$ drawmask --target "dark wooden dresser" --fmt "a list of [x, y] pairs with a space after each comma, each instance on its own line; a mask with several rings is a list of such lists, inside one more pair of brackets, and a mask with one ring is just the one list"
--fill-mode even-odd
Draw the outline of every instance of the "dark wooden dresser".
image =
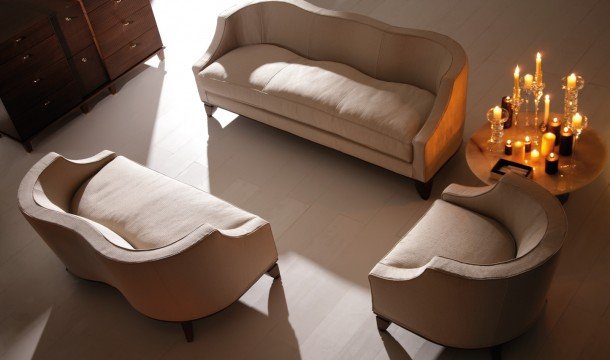
[[88, 101], [94, 96], [107, 89], [112, 93], [116, 92], [115, 83], [132, 69], [156, 54], [163, 61], [163, 46], [149, 0], [0, 0], [0, 132], [22, 143], [27, 150], [31, 151], [31, 138], [51, 123], [78, 107], [85, 113], [89, 110]]

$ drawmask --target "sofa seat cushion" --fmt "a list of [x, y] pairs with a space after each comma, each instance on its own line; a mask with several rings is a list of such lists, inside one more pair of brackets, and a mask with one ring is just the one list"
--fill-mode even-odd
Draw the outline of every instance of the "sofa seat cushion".
[[510, 233], [499, 223], [492, 219], [441, 200], [437, 200], [423, 217], [419, 221], [397, 244], [385, 257], [380, 263], [390, 266], [401, 268], [417, 268], [426, 265], [435, 255], [470, 264], [485, 265], [494, 264], [514, 259], [516, 255], [516, 244]]
[[96, 222], [106, 227], [125, 239], [133, 248], [138, 250], [159, 248], [173, 243], [185, 237], [197, 229], [206, 224], [229, 236], [251, 233], [265, 224], [264, 220], [202, 191], [144, 167], [122, 156], [118, 156], [106, 165], [95, 175], [83, 184], [73, 197], [71, 212], [75, 214]]
[[224, 55], [200, 72], [199, 77], [206, 90], [286, 117], [346, 138], [363, 145], [408, 162], [412, 162], [412, 141], [430, 113], [434, 100], [434, 94], [412, 85], [382, 81], [368, 76], [349, 66], [335, 62], [310, 60], [278, 46], [263, 44], [240, 47]]

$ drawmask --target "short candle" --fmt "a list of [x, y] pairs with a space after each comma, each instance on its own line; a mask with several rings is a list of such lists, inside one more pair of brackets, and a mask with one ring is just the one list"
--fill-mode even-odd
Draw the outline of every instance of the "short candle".
[[554, 153], [552, 152], [546, 157], [545, 162], [545, 173], [552, 175], [557, 173], [558, 171], [558, 163], [559, 157]]
[[512, 142], [510, 139], [506, 141], [504, 150], [504, 154], [507, 155], [512, 155]]
[[582, 116], [578, 113], [576, 113], [572, 118], [572, 128], [575, 130], [579, 130], [582, 126]]
[[493, 109], [493, 116], [495, 121], [500, 121], [502, 116], [502, 110], [499, 106], [495, 106]]
[[568, 76], [566, 86], [568, 90], [571, 90], [575, 88], [576, 86], [576, 81], [577, 79], [575, 74], [573, 72], [572, 74]]
[[528, 153], [532, 151], [532, 145], [531, 138], [529, 136], [525, 136], [524, 149], [526, 153]]
[[528, 89], [532, 87], [533, 80], [533, 76], [530, 74], [526, 74], [524, 77], [524, 88]]
[[513, 148], [513, 157], [519, 161], [523, 161], [525, 157], [525, 153], [524, 144], [522, 141], [515, 141], [512, 146]]
[[533, 149], [530, 154], [530, 162], [533, 164], [537, 164], [540, 158], [540, 153], [537, 149]]
[[540, 151], [541, 155], [546, 157], [548, 155], [552, 152], [555, 145], [556, 138], [555, 134], [554, 134], [550, 132], [546, 132], [542, 137], [541, 146]]
[[559, 151], [560, 155], [566, 156], [570, 156], [572, 154], [573, 140], [573, 133], [572, 131], [568, 126], [564, 127], [560, 134], [559, 147]]

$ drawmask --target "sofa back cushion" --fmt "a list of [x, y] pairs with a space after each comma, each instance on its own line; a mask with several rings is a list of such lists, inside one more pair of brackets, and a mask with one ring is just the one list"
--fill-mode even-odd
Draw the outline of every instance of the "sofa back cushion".
[[436, 94], [442, 77], [450, 67], [453, 58], [449, 47], [453, 42], [441, 35], [424, 31], [396, 28], [361, 15], [342, 13], [341, 17], [333, 16], [331, 12], [313, 12], [301, 7], [307, 4], [296, 5], [289, 2], [277, 1], [267, 1], [244, 7], [227, 19], [235, 47], [256, 44], [273, 44], [283, 47], [309, 59], [339, 62], [350, 66], [372, 77], [386, 81], [411, 84]]

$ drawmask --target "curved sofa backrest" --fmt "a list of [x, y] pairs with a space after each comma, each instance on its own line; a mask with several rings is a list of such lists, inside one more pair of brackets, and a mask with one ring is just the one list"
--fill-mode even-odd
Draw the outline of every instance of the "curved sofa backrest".
[[381, 80], [415, 85], [436, 94], [442, 77], [453, 67], [461, 70], [466, 61], [465, 53], [459, 44], [447, 37], [433, 32], [395, 27], [361, 15], [324, 10], [302, 1], [280, 1], [272, 0], [256, 2], [220, 16], [220, 21], [226, 19], [227, 25], [225, 29], [233, 39], [233, 48], [256, 44], [274, 44], [290, 50], [302, 56], [315, 60], [339, 62], [353, 67], [370, 76]]

